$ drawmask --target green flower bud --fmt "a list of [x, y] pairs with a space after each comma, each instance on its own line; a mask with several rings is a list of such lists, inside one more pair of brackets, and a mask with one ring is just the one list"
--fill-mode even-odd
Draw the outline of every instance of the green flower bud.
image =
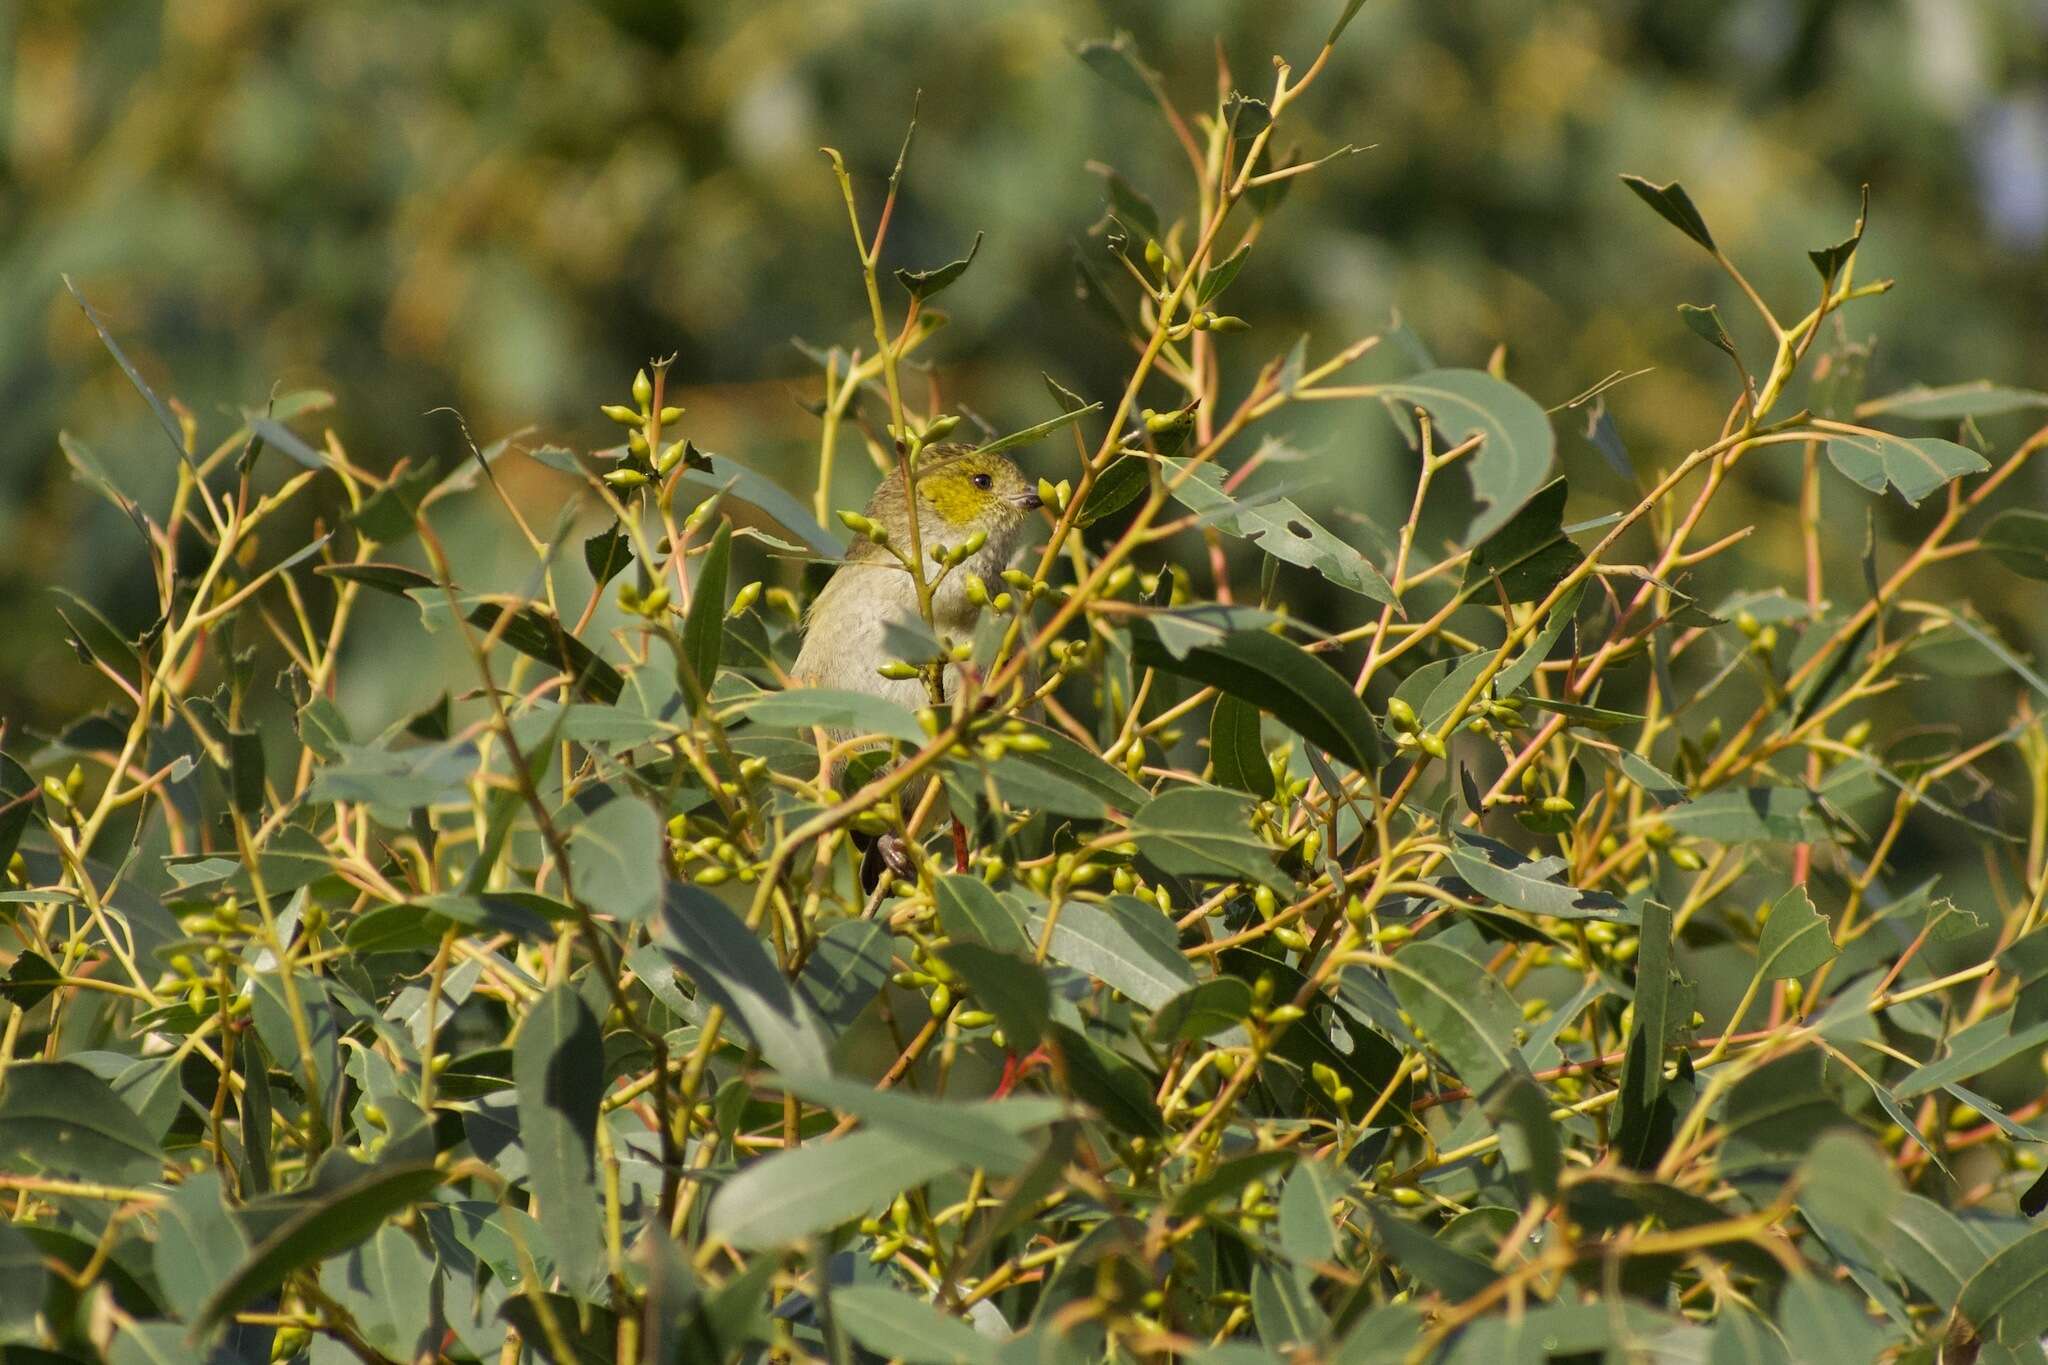
[[622, 405], [610, 404], [601, 406], [601, 412], [611, 420], [624, 426], [636, 429], [642, 426], [645, 420], [641, 413], [633, 408]]
[[651, 404], [653, 396], [653, 386], [646, 371], [643, 367], [637, 372], [632, 384], [631, 392], [635, 402], [645, 409]]
[[648, 480], [645, 474], [635, 469], [623, 468], [611, 471], [603, 476], [605, 482], [616, 488], [635, 488], [646, 484]]

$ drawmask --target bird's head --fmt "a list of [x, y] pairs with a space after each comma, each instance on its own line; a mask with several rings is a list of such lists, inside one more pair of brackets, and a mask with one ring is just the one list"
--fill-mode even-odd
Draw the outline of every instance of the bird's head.
[[[950, 444], [928, 448], [918, 462], [916, 480], [921, 532], [952, 544], [983, 531], [992, 543], [1011, 541], [1022, 532], [1028, 514], [1043, 505], [1034, 485], [1006, 456]], [[878, 491], [871, 514], [896, 531], [906, 530], [900, 473], [892, 475]]]

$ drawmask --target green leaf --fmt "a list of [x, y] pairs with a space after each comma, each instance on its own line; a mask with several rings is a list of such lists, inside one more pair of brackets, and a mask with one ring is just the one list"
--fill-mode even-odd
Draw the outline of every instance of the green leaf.
[[1032, 722], [1023, 722], [1023, 733], [1033, 736], [1044, 746], [1032, 752], [1011, 752], [1009, 760], [1037, 770], [1087, 794], [1106, 808], [1130, 812], [1149, 800], [1149, 793], [1116, 767], [1060, 731]]
[[1419, 1308], [1413, 1303], [1404, 1301], [1385, 1304], [1369, 1310], [1350, 1327], [1350, 1331], [1326, 1357], [1328, 1365], [1404, 1365], [1417, 1350], [1422, 1339], [1425, 1321]]
[[1701, 306], [1681, 303], [1677, 308], [1682, 320], [1693, 333], [1739, 362], [1739, 354], [1720, 317], [1717, 307], [1713, 305]]
[[1042, 969], [1026, 955], [997, 950], [972, 941], [956, 941], [938, 950], [941, 960], [966, 982], [976, 1004], [994, 1014], [1011, 1050], [1028, 1050], [1043, 1037], [1050, 1019], [1051, 993]]
[[1060, 1102], [1040, 1097], [974, 1102], [935, 1100], [895, 1090], [877, 1089], [869, 1083], [819, 1076], [782, 1081], [783, 1087], [802, 1098], [854, 1116], [869, 1128], [890, 1134], [903, 1147], [924, 1150], [959, 1167], [983, 1169], [998, 1175], [1012, 1175], [1035, 1160], [1039, 1145], [1023, 1136], [1064, 1116], [1068, 1110]]
[[1116, 88], [1143, 101], [1150, 102], [1158, 82], [1158, 75], [1142, 61], [1130, 33], [1118, 31], [1112, 40], [1090, 40], [1076, 45], [1075, 52], [1082, 62]]
[[1205, 1175], [1187, 1182], [1175, 1193], [1168, 1207], [1176, 1216], [1203, 1213], [1220, 1201], [1237, 1197], [1255, 1180], [1261, 1180], [1296, 1163], [1299, 1158], [1297, 1153], [1286, 1149], [1269, 1149], [1249, 1152], [1220, 1161]]
[[1830, 835], [1812, 798], [1801, 789], [1789, 787], [1755, 787], [1717, 791], [1666, 810], [1662, 818], [1674, 833], [1726, 843], [1830, 841]]
[[380, 543], [396, 543], [417, 532], [419, 507], [438, 482], [436, 471], [429, 465], [415, 465], [401, 470], [348, 518], [364, 537]]
[[1232, 283], [1240, 271], [1250, 252], [1250, 243], [1245, 243], [1222, 262], [1203, 270], [1197, 283], [1195, 303], [1198, 307], [1208, 305]]
[[1686, 192], [1676, 181], [1660, 186], [1640, 176], [1625, 173], [1620, 178], [1627, 187], [1663, 218], [1710, 252], [1718, 252], [1707, 226]]
[[1993, 553], [2004, 566], [2013, 572], [2029, 578], [2048, 580], [2048, 514], [2017, 508], [2002, 511], [1988, 522], [1979, 536], [1979, 545]]
[[1377, 768], [1381, 753], [1376, 723], [1346, 681], [1323, 661], [1280, 637], [1258, 630], [1230, 630], [1213, 643], [1194, 645], [1177, 659], [1148, 622], [1142, 620], [1132, 628], [1133, 656], [1140, 665], [1204, 683], [1257, 706], [1342, 761], [1364, 772]]
[[[190, 1344], [184, 1328], [173, 1323], [129, 1320], [124, 1322], [114, 1339], [107, 1358], [111, 1365], [200, 1365], [207, 1359]], [[69, 1360], [73, 1357], [51, 1356], [50, 1361]], [[43, 1359], [39, 1352], [35, 1360]]]
[[795, 983], [795, 991], [834, 1036], [844, 1033], [882, 990], [889, 977], [893, 941], [886, 927], [873, 921], [851, 920], [834, 924], [818, 938]]
[[793, 1243], [863, 1215], [907, 1190], [956, 1168], [957, 1160], [926, 1147], [906, 1147], [896, 1133], [872, 1129], [770, 1155], [745, 1166], [721, 1186], [709, 1205], [706, 1233], [726, 1239], [741, 1250], [763, 1250]]
[[1990, 468], [1982, 456], [1954, 442], [1932, 437], [1904, 438], [1866, 428], [1847, 432], [1831, 432], [1825, 447], [1830, 460], [1840, 472], [1869, 491], [1881, 493], [1888, 484], [1913, 505], [1956, 478]]
[[0, 1222], [0, 1286], [6, 1286], [0, 1293], [0, 1332], [32, 1334], [41, 1308], [50, 1274], [41, 1251], [29, 1237], [11, 1223]]
[[0, 751], [0, 867], [6, 867], [11, 861], [24, 831], [37, 810], [39, 786], [33, 776], [11, 756]]
[[433, 1355], [441, 1337], [432, 1300], [435, 1262], [398, 1226], [387, 1223], [365, 1242], [323, 1265], [319, 1281], [324, 1292], [347, 1311], [355, 1328], [365, 1341], [393, 1360], [414, 1360]]
[[1175, 924], [1150, 902], [1115, 894], [1099, 905], [1078, 901], [1066, 901], [1053, 925], [1048, 950], [1051, 957], [1122, 993], [1146, 1008], [1155, 1009], [1197, 982], [1194, 971], [1178, 948]]
[[32, 1009], [51, 994], [63, 980], [63, 976], [51, 962], [32, 950], [22, 950], [0, 982], [0, 997], [23, 1011]]
[[1309, 1159], [1298, 1163], [1288, 1177], [1282, 1191], [1276, 1228], [1282, 1247], [1297, 1266], [1305, 1267], [1315, 1263], [1339, 1264], [1343, 1256], [1343, 1243], [1333, 1222], [1332, 1209], [1342, 1202], [1350, 1182], [1348, 1176], [1324, 1160]]
[[436, 580], [421, 571], [398, 564], [377, 562], [316, 565], [314, 573], [331, 578], [358, 583], [393, 596], [410, 599], [408, 594], [421, 589], [434, 589], [437, 585]]
[[1583, 561], [1583, 555], [1564, 533], [1562, 519], [1568, 490], [1562, 477], [1545, 485], [1496, 532], [1474, 550], [1466, 568], [1465, 587], [1480, 590], [1482, 601], [1493, 602], [1497, 596], [1489, 585], [1495, 578], [1510, 602], [1529, 602], [1541, 599]]
[[1286, 1353], [1299, 1346], [1312, 1346], [1326, 1336], [1330, 1322], [1306, 1288], [1294, 1275], [1281, 1273], [1262, 1260], [1253, 1269], [1250, 1294], [1255, 1324], [1261, 1341], [1272, 1351]]
[[1958, 1302], [1964, 1286], [1988, 1260], [1993, 1248], [1973, 1235], [1955, 1215], [1927, 1198], [1908, 1192], [1896, 1201], [1888, 1213], [1889, 1234], [1884, 1242], [1899, 1273], [1931, 1303], [1946, 1310]]
[[914, 299], [923, 301], [935, 296], [958, 280], [965, 272], [977, 254], [984, 235], [978, 231], [966, 256], [932, 269], [916, 271], [898, 268], [893, 274], [897, 282], [909, 292]]
[[1153, 1100], [1153, 1086], [1143, 1073], [1121, 1056], [1070, 1027], [1055, 1022], [1050, 1032], [1066, 1065], [1066, 1079], [1075, 1096], [1098, 1111], [1111, 1126], [1127, 1134], [1155, 1140], [1165, 1134], [1164, 1122]]
[[186, 1179], [157, 1209], [158, 1234], [153, 1253], [153, 1267], [169, 1307], [182, 1318], [191, 1319], [245, 1259], [249, 1247], [244, 1232], [225, 1204], [219, 1172], [208, 1170]]
[[1162, 458], [1159, 462], [1168, 472], [1169, 483], [1179, 480], [1171, 495], [1220, 533], [1251, 540], [1274, 558], [1313, 570], [1331, 582], [1382, 603], [1391, 603], [1395, 595], [1383, 575], [1361, 552], [1323, 527], [1294, 501], [1284, 498], [1241, 501], [1224, 490], [1225, 473], [1212, 465]]
[[1346, 0], [1346, 3], [1325, 40], [1324, 47], [1333, 46], [1363, 7], [1365, 0]]
[[[1333, 1002], [1327, 994], [1319, 990], [1306, 993], [1304, 1007], [1311, 1016], [1282, 1031], [1271, 1047], [1272, 1053], [1310, 1076], [1318, 1063], [1330, 1067], [1354, 1093], [1349, 1113], [1361, 1113], [1394, 1083], [1403, 1053], [1357, 1015]], [[1250, 983], [1270, 977], [1274, 1000], [1289, 1001], [1303, 999], [1308, 980], [1295, 966], [1276, 957], [1245, 948], [1231, 948], [1220, 954], [1220, 965], [1231, 977]], [[1334, 1113], [1339, 1108], [1319, 1087], [1303, 1087], [1308, 1103]], [[1401, 1094], [1383, 1106], [1383, 1113], [1402, 1114], [1405, 1107]], [[1343, 1039], [1343, 1051], [1331, 1039]]]
[[1910, 1072], [1893, 1087], [1894, 1094], [1903, 1102], [1938, 1088], [1969, 1079], [1997, 1067], [2013, 1057], [2048, 1044], [2048, 1018], [2014, 1029], [2013, 1011], [2008, 1011], [1955, 1034], [1945, 1055]]
[[466, 618], [470, 624], [487, 633], [496, 630], [501, 619], [507, 621], [499, 638], [507, 646], [538, 661], [558, 667], [588, 699], [606, 705], [616, 704], [623, 689], [623, 679], [616, 669], [595, 654], [586, 644], [569, 634], [556, 617], [532, 603], [510, 613], [496, 603], [482, 603], [471, 610]]
[[1063, 412], [1057, 416], [1004, 436], [974, 449], [976, 453], [997, 453], [1033, 443], [1076, 422], [1081, 418], [1101, 409], [1099, 401], [1078, 409]]
[[1524, 392], [1482, 370], [1438, 369], [1374, 389], [1382, 399], [1425, 409], [1436, 419], [1438, 451], [1456, 446], [1476, 435], [1484, 437], [1479, 447], [1461, 462], [1467, 468], [1479, 511], [1461, 539], [1464, 544], [1482, 543], [1499, 531], [1547, 480], [1555, 453], [1556, 436], [1544, 409]]
[[624, 923], [638, 923], [652, 916], [659, 903], [663, 860], [663, 834], [661, 818], [648, 803], [629, 791], [618, 794], [570, 826], [567, 837], [576, 894], [581, 902]]
[[709, 454], [703, 467], [684, 466], [679, 475], [686, 482], [727, 493], [759, 509], [823, 558], [838, 559], [847, 545], [844, 536], [820, 524], [803, 504], [776, 483], [724, 455]]
[[195, 1316], [193, 1330], [202, 1332], [257, 1298], [276, 1289], [291, 1271], [320, 1263], [371, 1236], [387, 1219], [423, 1200], [442, 1183], [443, 1174], [429, 1162], [392, 1164], [309, 1199], [261, 1239], [227, 1281], [219, 1286]]
[[1715, 1321], [1713, 1337], [1706, 1365], [1793, 1365], [1782, 1337], [1772, 1325], [1747, 1309], [1731, 1304], [1724, 1308]]
[[1869, 188], [1867, 184], [1862, 187], [1860, 208], [1851, 234], [1841, 242], [1822, 249], [1809, 251], [1809, 257], [1826, 285], [1831, 287], [1853, 256], [1864, 234], [1867, 221], [1869, 202]]
[[996, 1365], [998, 1342], [924, 1301], [878, 1285], [854, 1285], [832, 1290], [828, 1306], [833, 1319], [862, 1346], [880, 1356], [900, 1359], [908, 1365]]
[[794, 730], [807, 734], [811, 727], [821, 727], [837, 735], [883, 735], [921, 746], [925, 738], [912, 710], [880, 696], [847, 690], [794, 688], [781, 691], [759, 693], [735, 704], [731, 714], [763, 727]]
[[319, 769], [307, 797], [314, 803], [347, 802], [370, 804], [400, 824], [406, 811], [458, 799], [465, 794], [467, 783], [476, 775], [479, 759], [475, 746], [466, 742], [393, 750], [342, 743], [337, 745], [338, 760]]
[[1634, 1016], [1627, 1042], [1621, 1093], [1620, 1118], [1614, 1142], [1624, 1162], [1637, 1169], [1649, 1168], [1660, 1158], [1671, 1137], [1672, 1105], [1665, 1099], [1664, 1059], [1690, 1012], [1691, 990], [1673, 980], [1673, 917], [1667, 905], [1646, 898], [1642, 908], [1634, 985]]
[[1800, 1211], [1819, 1224], [1832, 1239], [1837, 1228], [1874, 1246], [1883, 1243], [1902, 1192], [1890, 1160], [1865, 1136], [1844, 1130], [1821, 1134], [1794, 1177]]
[[573, 987], [565, 982], [550, 989], [528, 1011], [513, 1047], [520, 1143], [527, 1156], [528, 1175], [551, 1254], [566, 1276], [566, 1287], [583, 1298], [597, 1293], [607, 1273], [600, 1210], [594, 1175], [596, 1125], [605, 1086], [604, 1052], [598, 1022]]
[[1128, 228], [1134, 229], [1148, 240], [1161, 237], [1160, 219], [1156, 208], [1149, 198], [1139, 191], [1115, 168], [1099, 162], [1090, 162], [1087, 168], [1103, 177], [1112, 215]]
[[161, 1178], [164, 1158], [157, 1142], [105, 1081], [73, 1061], [16, 1062], [6, 1069], [0, 1092], [0, 1169], [23, 1173], [44, 1172], [115, 1184], [129, 1184]]
[[1170, 789], [1133, 814], [1129, 828], [1143, 855], [1161, 870], [1174, 875], [1211, 879], [1252, 881], [1271, 886], [1275, 891], [1292, 890], [1291, 884], [1272, 864], [1273, 851], [1251, 828], [1252, 800], [1242, 794], [1215, 788], [1184, 786]]
[[1250, 1014], [1253, 1001], [1252, 986], [1234, 977], [1218, 977], [1192, 985], [1156, 1008], [1150, 1031], [1154, 1039], [1160, 1041], [1194, 1041], [1214, 1037], [1240, 1025]]
[[632, 561], [630, 539], [618, 525], [612, 525], [583, 541], [582, 548], [583, 558], [592, 577], [594, 590], [601, 591], [616, 575], [624, 570]]
[[113, 337], [100, 314], [87, 300], [68, 274], [60, 274], [61, 281], [85, 315], [104, 346], [128, 379], [145, 400], [169, 440], [180, 462], [190, 467], [193, 461], [185, 448], [185, 440], [180, 426], [169, 407], [145, 381], [137, 368]]
[[1629, 918], [1622, 902], [1606, 892], [1584, 890], [1555, 879], [1566, 870], [1565, 859], [1554, 855], [1529, 861], [1507, 845], [1459, 829], [1446, 853], [1455, 873], [1484, 898], [1515, 909], [1569, 919], [1593, 919], [1624, 923]]
[[1766, 1063], [1732, 1086], [1723, 1113], [1725, 1136], [1720, 1158], [1724, 1170], [1735, 1174], [1757, 1166], [1777, 1166], [1788, 1158], [1804, 1157], [1824, 1130], [1847, 1123], [1824, 1083], [1824, 1053], [1810, 1048]]
[[1777, 1325], [1784, 1336], [1792, 1359], [1801, 1362], [1876, 1361], [1886, 1343], [1885, 1334], [1863, 1310], [1860, 1295], [1854, 1296], [1838, 1285], [1809, 1274], [1797, 1274], [1790, 1279], [1777, 1305]]
[[2048, 408], [2048, 393], [1993, 385], [1988, 379], [1939, 387], [1916, 385], [1863, 402], [1854, 412], [1858, 418], [1885, 416], [1934, 421], [1953, 421], [2000, 416], [2021, 411]]
[[1475, 1094], [1488, 1088], [1505, 1076], [1526, 1076], [1528, 1069], [1512, 1036], [1523, 1020], [1519, 1010], [1496, 978], [1469, 957], [1432, 939], [1410, 942], [1390, 958], [1386, 970], [1398, 1000], [1426, 1032], [1431, 1045]]
[[1262, 742], [1259, 709], [1251, 703], [1229, 694], [1220, 694], [1213, 706], [1209, 734], [1214, 779], [1219, 785], [1269, 799], [1275, 791], [1275, 780]]
[[977, 943], [1013, 955], [1028, 957], [1034, 953], [1036, 944], [1027, 936], [1019, 916], [1004, 904], [987, 884], [969, 874], [953, 873], [937, 878], [935, 896], [941, 925], [952, 941]]
[[1560, 1129], [1550, 1116], [1550, 1103], [1544, 1091], [1534, 1081], [1520, 1075], [1508, 1075], [1484, 1097], [1485, 1112], [1499, 1134], [1502, 1158], [1517, 1180], [1525, 1198], [1531, 1193], [1555, 1200], [1563, 1159]]
[[1365, 1205], [1375, 1234], [1376, 1249], [1418, 1281], [1437, 1290], [1454, 1302], [1468, 1299], [1492, 1286], [1497, 1276], [1486, 1262], [1460, 1251], [1398, 1217], [1378, 1202]]
[[807, 1006], [795, 995], [763, 945], [736, 915], [704, 890], [671, 881], [665, 889], [656, 940], [665, 955], [696, 983], [701, 996], [718, 1005], [740, 1022], [770, 1065], [787, 1077], [822, 1075], [829, 1071], [826, 1042]]
[[691, 699], [693, 711], [701, 704], [695, 699], [709, 695], [716, 678], [722, 653], [725, 630], [726, 592], [730, 560], [731, 522], [723, 520], [698, 567], [682, 637], [682, 656], [691, 677], [685, 680], [685, 695]]
[[1138, 455], [1122, 455], [1110, 463], [1097, 477], [1087, 494], [1076, 517], [1076, 525], [1085, 528], [1119, 511], [1142, 495], [1150, 483], [1149, 459]]
[[1760, 980], [1773, 981], [1803, 976], [1834, 958], [1836, 951], [1827, 919], [1816, 911], [1802, 885], [1795, 885], [1777, 900], [1760, 936], [1757, 973]]

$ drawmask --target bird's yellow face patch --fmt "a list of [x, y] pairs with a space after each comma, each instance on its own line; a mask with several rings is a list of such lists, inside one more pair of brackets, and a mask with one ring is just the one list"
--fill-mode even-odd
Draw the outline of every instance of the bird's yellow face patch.
[[969, 453], [938, 460], [917, 473], [918, 496], [937, 518], [952, 527], [981, 528], [1022, 515], [1025, 508], [1020, 501], [1033, 491], [1016, 466], [1002, 455]]

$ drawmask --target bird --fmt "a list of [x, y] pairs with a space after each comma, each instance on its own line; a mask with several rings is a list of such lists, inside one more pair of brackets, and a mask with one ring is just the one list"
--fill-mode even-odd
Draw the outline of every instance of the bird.
[[[887, 475], [866, 506], [864, 521], [887, 535], [887, 545], [866, 537], [857, 540], [811, 606], [791, 679], [795, 686], [861, 691], [916, 709], [928, 703], [922, 678], [889, 678], [881, 670], [899, 660], [885, 641], [885, 627], [893, 621], [919, 618], [917, 595], [911, 575], [892, 550], [910, 554], [910, 518], [902, 468]], [[970, 577], [993, 581], [1017, 553], [1043, 498], [1008, 456], [955, 444], [929, 446], [918, 459], [915, 480], [919, 539], [927, 581], [939, 578], [932, 592], [932, 625], [941, 636], [970, 637], [981, 609], [970, 592]], [[956, 552], [979, 536], [982, 543], [942, 576], [930, 556], [934, 547]], [[959, 665], [950, 663], [945, 670], [946, 696], [958, 695]]]

